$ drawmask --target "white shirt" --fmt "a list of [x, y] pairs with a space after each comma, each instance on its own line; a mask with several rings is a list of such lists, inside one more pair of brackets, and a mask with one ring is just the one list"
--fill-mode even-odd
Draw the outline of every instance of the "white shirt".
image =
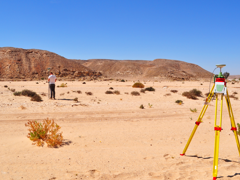
[[55, 84], [56, 76], [55, 75], [51, 75], [47, 78], [49, 79], [49, 84]]

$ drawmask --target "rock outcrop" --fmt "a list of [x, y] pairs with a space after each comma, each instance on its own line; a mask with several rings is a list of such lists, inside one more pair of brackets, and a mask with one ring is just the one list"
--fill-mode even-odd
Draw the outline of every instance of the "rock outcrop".
[[50, 71], [54, 72], [58, 76], [66, 79], [81, 78], [95, 79], [103, 75], [99, 72], [96, 72], [74, 61], [70, 60], [51, 52], [42, 50], [32, 49], [25, 49], [17, 48], [5, 47], [0, 49], [0, 78], [3, 79], [46, 79], [48, 76]]

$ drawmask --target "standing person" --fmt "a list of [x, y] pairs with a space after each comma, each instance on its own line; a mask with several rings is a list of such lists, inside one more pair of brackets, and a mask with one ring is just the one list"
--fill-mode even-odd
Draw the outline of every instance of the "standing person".
[[50, 72], [50, 76], [48, 77], [49, 87], [51, 91], [51, 98], [49, 99], [52, 99], [52, 97], [55, 101], [55, 83], [57, 79], [55, 75], [54, 76], [52, 72]]

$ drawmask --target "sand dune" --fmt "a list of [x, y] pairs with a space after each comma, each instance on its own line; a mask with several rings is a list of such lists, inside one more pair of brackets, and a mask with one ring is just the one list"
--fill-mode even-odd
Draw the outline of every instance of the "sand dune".
[[[212, 179], [213, 154], [214, 150], [214, 111], [215, 101], [212, 101], [204, 117], [203, 122], [198, 129], [191, 143], [185, 156], [180, 156], [202, 108], [205, 97], [201, 97], [197, 100], [191, 100], [181, 96], [182, 92], [197, 88], [205, 94], [209, 91], [209, 82], [145, 82], [146, 87], [154, 87], [157, 91], [143, 93], [139, 96], [132, 96], [130, 92], [141, 90], [131, 87], [134, 82], [87, 82], [83, 84], [77, 81], [67, 82], [68, 87], [62, 88], [56, 88], [56, 100], [49, 100], [45, 95], [42, 102], [33, 102], [27, 97], [22, 96], [18, 97], [13, 95], [11, 91], [4, 87], [5, 84], [11, 89], [18, 91], [25, 89], [32, 90], [40, 94], [48, 92], [46, 81], [38, 81], [39, 85], [34, 81], [25, 81], [23, 82], [0, 82], [0, 94], [1, 100], [0, 107], [0, 179], [6, 180], [11, 179], [15, 180], [22, 179], [30, 180], [34, 179], [43, 180], [49, 179], [70, 180], [113, 180], [156, 180], [199, 180]], [[220, 180], [240, 180], [240, 160], [234, 137], [231, 128], [227, 110], [224, 101], [223, 124], [220, 141], [219, 168], [218, 175]], [[64, 144], [61, 148], [36, 147], [27, 137], [27, 128], [23, 125], [29, 120], [42, 120], [46, 118], [53, 118], [62, 128]], [[240, 101], [231, 99], [235, 120], [240, 123], [239, 117], [240, 113]], [[240, 92], [240, 84], [229, 84], [229, 93]], [[120, 91], [121, 95], [109, 94], [104, 94], [110, 87]], [[174, 102], [179, 99], [184, 101], [180, 106]], [[192, 113], [189, 108], [196, 108], [198, 113]], [[84, 92], [92, 92], [93, 96], [87, 96]], [[80, 100], [77, 104], [72, 100], [76, 97]], [[170, 90], [178, 90], [178, 93], [171, 93]], [[82, 95], [73, 91], [81, 90]], [[139, 108], [142, 103], [145, 109]], [[58, 86], [63, 82], [57, 82]], [[148, 103], [152, 105], [151, 109]]]

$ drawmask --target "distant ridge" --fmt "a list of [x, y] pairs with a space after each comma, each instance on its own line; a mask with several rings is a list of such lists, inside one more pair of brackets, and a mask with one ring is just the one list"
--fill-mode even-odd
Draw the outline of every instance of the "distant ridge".
[[119, 78], [142, 79], [161, 79], [184, 80], [194, 80], [202, 78], [210, 78], [212, 74], [204, 69], [197, 65], [181, 61], [174, 60], [160, 59], [156, 59], [152, 61], [142, 60], [120, 60], [98, 59], [91, 59], [89, 60], [77, 60], [75, 61], [90, 69], [100, 72], [105, 76], [113, 78]]
[[130, 79], [141, 80], [147, 79], [150, 80], [166, 79], [177, 80], [197, 80], [203, 78], [210, 78], [212, 74], [197, 65], [181, 61], [162, 59], [156, 59], [152, 61], [146, 60], [118, 60], [100, 59], [78, 60], [67, 59], [54, 53], [45, 50], [31, 49], [25, 49], [9, 47], [2, 47], [0, 50], [0, 77], [2, 80], [9, 79], [38, 79], [47, 78], [49, 73], [49, 68], [59, 77], [66, 79], [92, 80], [102, 78]]

